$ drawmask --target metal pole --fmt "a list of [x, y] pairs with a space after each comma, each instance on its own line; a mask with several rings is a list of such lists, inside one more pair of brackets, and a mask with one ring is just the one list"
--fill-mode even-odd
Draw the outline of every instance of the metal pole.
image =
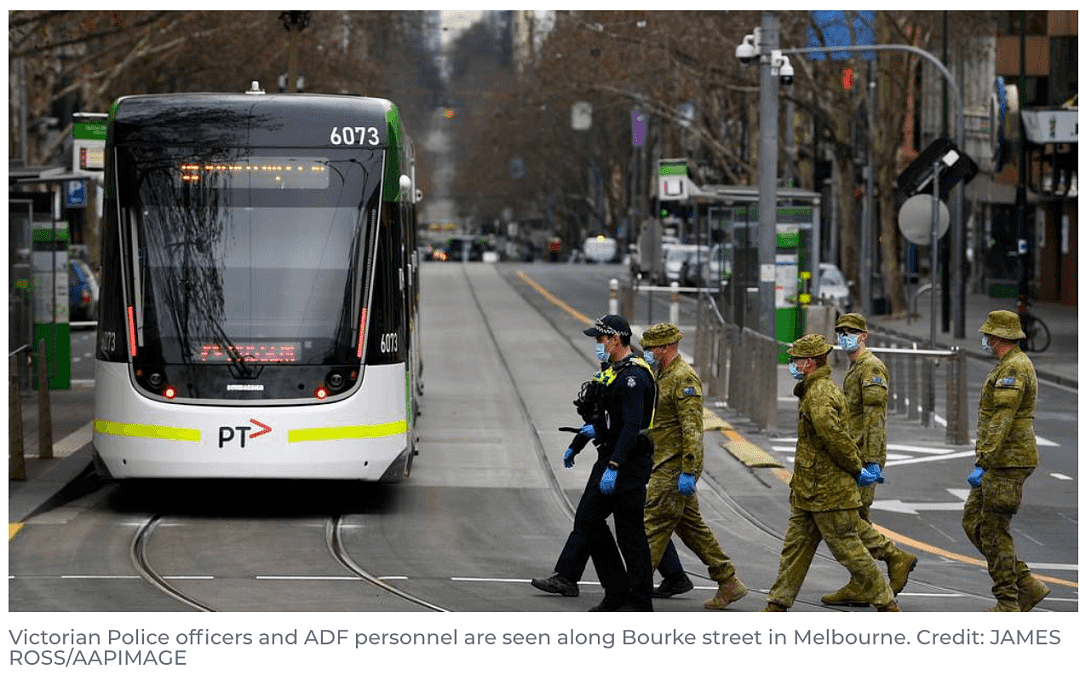
[[758, 246], [759, 268], [759, 333], [775, 338], [776, 217], [778, 150], [778, 77], [772, 74], [771, 52], [779, 47], [779, 17], [773, 12], [763, 11], [761, 20], [760, 95], [759, 190], [759, 229]]
[[939, 225], [939, 162], [935, 161], [933, 169], [933, 194], [931, 240], [930, 244], [932, 249], [931, 280], [930, 345], [932, 349], [936, 344], [937, 316], [937, 289], [938, 263], [938, 242], [937, 244]]

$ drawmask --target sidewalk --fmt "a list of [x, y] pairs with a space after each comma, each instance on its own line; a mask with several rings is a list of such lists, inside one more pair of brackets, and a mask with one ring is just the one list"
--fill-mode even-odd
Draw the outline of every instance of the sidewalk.
[[[1046, 323], [1051, 333], [1051, 343], [1045, 352], [1028, 354], [1040, 378], [1076, 389], [1078, 385], [1078, 307], [1040, 301], [1031, 311]], [[965, 337], [961, 340], [956, 339], [952, 330], [947, 333], [941, 330], [940, 309], [936, 328], [936, 343], [938, 347], [958, 347], [967, 351], [969, 356], [990, 363], [993, 359], [981, 352], [979, 328], [991, 310], [1004, 310], [1015, 311], [1015, 300], [1011, 298], [993, 298], [979, 293], [965, 297]], [[929, 298], [922, 298], [918, 307], [919, 314], [909, 320], [905, 317], [867, 316], [871, 333], [888, 334], [918, 342], [923, 349], [930, 346], [930, 315]]]
[[[86, 385], [77, 385], [69, 390], [57, 390], [49, 392], [53, 439], [53, 458], [45, 459], [39, 457], [38, 428], [38, 403], [36, 390], [19, 397], [21, 407], [26, 480], [9, 480], [9, 539], [14, 534], [12, 524], [23, 522], [35, 514], [49, 508], [59, 499], [61, 490], [92, 465], [91, 452], [93, 401], [93, 388]], [[9, 446], [9, 455], [15, 448]]]

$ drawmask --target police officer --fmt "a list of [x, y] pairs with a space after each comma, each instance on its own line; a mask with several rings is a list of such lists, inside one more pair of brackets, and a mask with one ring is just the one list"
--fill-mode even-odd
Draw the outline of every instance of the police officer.
[[658, 397], [656, 410], [649, 433], [654, 445], [652, 474], [648, 484], [645, 511], [645, 527], [654, 566], [658, 563], [673, 534], [677, 534], [708, 568], [709, 576], [719, 585], [715, 597], [704, 603], [705, 609], [722, 609], [745, 596], [748, 590], [737, 577], [734, 567], [700, 513], [695, 485], [704, 468], [702, 387], [698, 375], [679, 353], [678, 345], [684, 335], [674, 324], [658, 323], [644, 331], [641, 345], [645, 352], [645, 359], [657, 374]]
[[[858, 512], [862, 522], [859, 531], [863, 543], [874, 558], [886, 562], [891, 591], [897, 596], [906, 584], [911, 571], [917, 563], [916, 556], [901, 550], [872, 526], [870, 519], [870, 507], [873, 502], [877, 483], [883, 482], [882, 473], [886, 458], [886, 425], [889, 373], [883, 362], [866, 347], [868, 332], [865, 318], [856, 312], [839, 316], [835, 324], [838, 345], [848, 356], [850, 363], [844, 379], [843, 390], [848, 408], [850, 429], [859, 451], [859, 455], [864, 467], [876, 475], [877, 481], [859, 488], [861, 503]], [[821, 598], [823, 604], [865, 606], [870, 603], [861, 597], [852, 580], [844, 587]]]
[[1028, 611], [1048, 595], [1051, 590], [1032, 575], [1027, 565], [1017, 558], [1009, 526], [1021, 503], [1022, 485], [1039, 463], [1033, 422], [1038, 392], [1036, 375], [1030, 359], [1019, 349], [1017, 342], [1025, 338], [1018, 315], [1010, 311], [990, 311], [980, 329], [983, 351], [998, 357], [998, 362], [988, 375], [983, 385], [979, 406], [975, 467], [967, 480], [972, 488], [964, 507], [962, 522], [966, 535], [986, 559], [997, 603], [988, 611]]
[[786, 611], [795, 601], [819, 543], [823, 538], [837, 561], [847, 568], [860, 595], [881, 611], [900, 611], [888, 584], [858, 535], [860, 499], [858, 486], [871, 484], [877, 476], [864, 468], [847, 423], [848, 411], [842, 392], [832, 380], [826, 357], [832, 348], [821, 335], [809, 334], [797, 339], [787, 353], [792, 357], [788, 370], [797, 382], [794, 392], [798, 399], [798, 434], [793, 474], [790, 483], [791, 514], [780, 557], [778, 576], [768, 595], [765, 611]]
[[[605, 591], [604, 599], [589, 611], [652, 611], [652, 564], [643, 518], [646, 485], [652, 466], [652, 446], [645, 432], [650, 424], [655, 403], [655, 386], [649, 366], [639, 357], [633, 356], [629, 346], [631, 331], [628, 322], [620, 315], [605, 315], [584, 333], [595, 338], [598, 351], [602, 349], [613, 366], [606, 373], [600, 408], [602, 414], [593, 425], [599, 444], [598, 455], [577, 509], [574, 528], [584, 533], [597, 575]], [[608, 515], [614, 515], [615, 531], [614, 539], [606, 521]]]
[[[581, 593], [578, 585], [589, 559], [588, 541], [584, 533], [575, 526], [567, 537], [551, 576], [531, 579], [532, 586], [545, 592], [575, 598]], [[594, 408], [587, 399], [592, 395], [585, 392], [592, 386], [597, 392], [609, 379], [607, 372], [612, 366], [604, 349], [597, 345], [597, 357], [601, 367], [588, 384], [584, 385], [582, 393], [575, 403], [586, 424], [579, 428], [563, 456], [564, 468], [573, 468], [576, 455], [591, 441], [600, 446], [593, 423], [602, 424]], [[669, 542], [656, 569], [661, 572], [663, 580], [652, 596], [665, 598], [693, 590], [693, 585], [683, 568], [673, 543]]]

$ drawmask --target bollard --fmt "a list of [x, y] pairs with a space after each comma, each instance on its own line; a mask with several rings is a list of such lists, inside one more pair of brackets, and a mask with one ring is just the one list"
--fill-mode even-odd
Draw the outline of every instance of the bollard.
[[673, 282], [670, 284], [671, 290], [671, 301], [669, 315], [669, 322], [677, 326], [679, 322], [679, 298], [678, 289], [679, 287], [677, 282]]
[[45, 341], [42, 339], [38, 341], [37, 362], [38, 398], [38, 440], [39, 444], [38, 457], [45, 459], [52, 459], [53, 451], [50, 403], [45, 353]]
[[926, 427], [933, 427], [934, 404], [933, 359], [927, 358], [923, 360], [922, 377], [921, 424]]
[[26, 480], [22, 419], [19, 385], [18, 368], [12, 368], [9, 373], [9, 480]]
[[953, 355], [950, 359], [949, 364], [947, 386], [947, 397], [948, 423], [946, 436], [948, 444], [959, 445], [967, 445], [969, 441], [967, 414], [966, 385], [966, 365], [964, 351], [956, 347], [951, 347]]
[[609, 282], [609, 309], [608, 314], [615, 315], [619, 314], [619, 303], [618, 296], [619, 284], [617, 278], [612, 278]]

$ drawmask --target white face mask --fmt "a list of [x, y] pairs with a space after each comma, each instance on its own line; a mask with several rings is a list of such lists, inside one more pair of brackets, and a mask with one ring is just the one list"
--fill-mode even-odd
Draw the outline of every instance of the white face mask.
[[602, 343], [596, 343], [595, 348], [595, 354], [597, 359], [601, 364], [609, 360], [609, 357]]
[[857, 351], [859, 347], [857, 335], [846, 335], [837, 333], [837, 346], [846, 353], [853, 353]]
[[994, 353], [992, 346], [989, 343], [988, 336], [985, 334], [983, 334], [981, 340], [981, 347], [984, 353], [991, 355]]
[[658, 363], [654, 352], [650, 349], [646, 349], [643, 354], [643, 358], [650, 367], [653, 367]]
[[789, 372], [792, 377], [796, 380], [801, 380], [805, 379], [806, 375], [798, 370], [795, 361], [789, 361]]

